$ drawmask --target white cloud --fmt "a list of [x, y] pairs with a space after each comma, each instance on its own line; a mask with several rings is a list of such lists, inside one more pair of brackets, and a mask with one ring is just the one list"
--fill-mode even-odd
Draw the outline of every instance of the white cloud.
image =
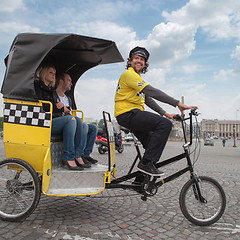
[[[127, 58], [129, 52], [133, 47], [137, 46], [142, 46], [147, 48], [151, 54], [150, 59], [150, 64], [155, 64], [164, 68], [171, 66], [175, 63], [183, 60], [190, 56], [192, 52], [195, 48], [195, 42], [194, 38], [195, 30], [191, 25], [183, 25], [175, 23], [161, 23], [153, 28], [152, 32], [148, 35], [146, 39], [139, 40], [135, 31], [131, 28], [127, 26], [122, 26], [116, 23], [107, 21], [99, 21], [79, 23], [78, 21], [73, 21], [70, 26], [65, 26], [69, 31], [84, 35], [87, 35], [104, 38], [112, 40], [116, 42], [124, 58]], [[66, 31], [66, 29], [61, 29], [62, 31]]]
[[159, 65], [163, 65], [163, 67], [167, 67], [171, 66], [175, 63], [183, 60], [189, 57], [195, 48], [195, 42], [194, 38], [195, 30], [191, 25], [186, 25], [170, 22], [166, 23], [161, 23], [154, 27], [152, 33], [148, 36], [146, 40], [146, 44], [151, 53], [151, 57], [150, 61], [156, 63]]
[[11, 22], [6, 22], [0, 23], [0, 29], [3, 29], [0, 31], [9, 34], [22, 32], [40, 32], [40, 29], [36, 27], [33, 27], [30, 25], [18, 22], [13, 21]]
[[214, 73], [213, 80], [215, 82], [225, 82], [229, 81], [234, 74], [234, 70], [232, 69], [225, 70], [221, 69], [218, 73]]
[[235, 49], [231, 55], [232, 58], [236, 58], [240, 63], [240, 47], [238, 44]]
[[165, 76], [167, 72], [168, 71], [160, 68], [152, 68], [146, 73], [147, 74], [141, 77], [145, 78], [143, 79], [154, 87], [157, 87], [161, 88], [165, 83]]
[[174, 11], [170, 13], [164, 11], [162, 15], [168, 21], [180, 23], [182, 24], [191, 23], [195, 28], [202, 27], [203, 31], [207, 32], [212, 38], [220, 39], [224, 39], [234, 37], [240, 38], [240, 34], [238, 30], [240, 25], [239, 11], [240, 11], [240, 1], [231, 0], [227, 1], [223, 0], [216, 1], [200, 0], [190, 0], [185, 6], [178, 10]]
[[17, 9], [20, 8], [24, 9], [25, 8], [23, 2], [23, 0], [1, 0], [0, 3], [0, 12], [13, 12]]
[[193, 74], [200, 71], [201, 67], [201, 66], [194, 64], [190, 64], [182, 66], [183, 72], [186, 74]]
[[237, 61], [236, 68], [234, 69], [235, 73], [240, 73], [240, 47], [238, 44], [233, 52], [232, 51], [231, 57], [236, 59]]
[[79, 110], [83, 110], [85, 117], [93, 117], [97, 119], [102, 118], [102, 111], [108, 111], [113, 117], [114, 111], [114, 99], [117, 82], [116, 80], [107, 80], [103, 78], [97, 78], [85, 79], [84, 76], [79, 80], [75, 90], [75, 98], [76, 104]]
[[126, 46], [130, 49], [129, 45], [131, 45], [131, 43], [136, 41], [136, 32], [128, 26], [122, 26], [117, 24], [113, 22], [105, 21], [96, 21], [92, 22], [87, 22], [80, 24], [78, 23], [80, 22], [72, 22], [69, 31], [77, 33], [83, 35], [91, 36], [112, 40], [117, 42], [118, 46], [125, 55], [129, 54], [128, 53], [128, 48], [126, 51]]
[[[3, 48], [2, 51], [5, 51], [5, 55], [4, 58], [6, 56], [9, 49], [15, 37], [18, 33], [25, 32], [34, 32], [36, 33], [41, 32], [40, 28], [31, 26], [31, 25], [26, 24], [19, 22], [12, 21], [10, 22], [0, 22], [0, 26], [1, 32], [5, 36], [0, 39], [0, 44], [1, 44]], [[0, 69], [1, 71], [1, 66]]]

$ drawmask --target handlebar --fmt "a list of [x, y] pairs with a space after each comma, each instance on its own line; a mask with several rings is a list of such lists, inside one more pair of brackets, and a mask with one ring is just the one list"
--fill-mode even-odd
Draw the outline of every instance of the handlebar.
[[[177, 121], [180, 121], [181, 122], [189, 119], [189, 118], [184, 118], [184, 116], [182, 116], [178, 114], [172, 117]], [[198, 116], [200, 114], [197, 112], [197, 108], [194, 108], [194, 109], [190, 111], [189, 116], [190, 114], [190, 119], [193, 114], [194, 116]]]
[[183, 121], [185, 119], [183, 117], [178, 114], [172, 117], [177, 121]]
[[200, 114], [197, 112], [197, 108], [195, 106], [193, 110], [191, 110], [191, 114], [197, 116]]
[[199, 115], [197, 111], [197, 108], [195, 108], [191, 110], [189, 114], [189, 117], [185, 118], [185, 117], [178, 114], [173, 117], [176, 121], [178, 121], [182, 123], [182, 127], [184, 136], [185, 143], [187, 143], [186, 130], [185, 128], [184, 121], [189, 120], [190, 120], [190, 142], [187, 144], [190, 146], [192, 145], [193, 131], [192, 120], [192, 116], [197, 116]]

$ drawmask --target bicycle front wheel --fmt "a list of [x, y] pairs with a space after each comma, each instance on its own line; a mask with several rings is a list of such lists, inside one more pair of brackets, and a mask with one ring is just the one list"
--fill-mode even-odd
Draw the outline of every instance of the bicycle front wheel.
[[[226, 197], [223, 189], [219, 183], [215, 180], [209, 177], [205, 176], [200, 176], [198, 183], [193, 179], [190, 179], [183, 187], [180, 193], [179, 201], [181, 210], [184, 216], [191, 222], [196, 225], [201, 226], [208, 226], [214, 223], [219, 220], [224, 212], [226, 205]], [[198, 184], [201, 193], [200, 197], [197, 189], [197, 185]]]
[[22, 160], [18, 159], [8, 159], [0, 162], [0, 219], [8, 221], [19, 221], [24, 219], [32, 213], [36, 207], [39, 201], [41, 192], [40, 191], [40, 182], [37, 175], [35, 171], [29, 164]]

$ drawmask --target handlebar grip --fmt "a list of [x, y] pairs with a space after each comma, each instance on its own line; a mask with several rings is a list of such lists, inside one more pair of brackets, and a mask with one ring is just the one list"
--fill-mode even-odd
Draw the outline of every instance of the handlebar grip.
[[191, 112], [192, 114], [197, 116], [199, 114], [196, 112], [197, 108], [195, 106], [193, 110], [191, 110]]
[[177, 121], [182, 121], [183, 120], [181, 116], [178, 114], [172, 117]]

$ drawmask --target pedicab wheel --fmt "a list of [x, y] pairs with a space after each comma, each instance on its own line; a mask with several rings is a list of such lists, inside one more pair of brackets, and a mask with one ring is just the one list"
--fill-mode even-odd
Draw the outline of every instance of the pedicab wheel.
[[18, 159], [7, 159], [0, 162], [0, 219], [7, 221], [20, 221], [24, 219], [30, 215], [36, 208], [40, 198], [40, 182], [36, 172], [29, 164], [22, 160]]
[[116, 150], [120, 153], [122, 153], [124, 149], [123, 145], [122, 145]]
[[202, 198], [198, 195], [196, 183], [194, 179], [192, 179], [185, 183], [180, 193], [179, 201], [181, 210], [184, 216], [191, 222], [196, 225], [201, 226], [208, 226], [214, 223], [220, 219], [224, 212], [226, 205], [226, 197], [223, 189], [219, 183], [215, 180], [209, 177], [205, 176], [200, 176], [199, 179], [198, 184], [201, 192]]

